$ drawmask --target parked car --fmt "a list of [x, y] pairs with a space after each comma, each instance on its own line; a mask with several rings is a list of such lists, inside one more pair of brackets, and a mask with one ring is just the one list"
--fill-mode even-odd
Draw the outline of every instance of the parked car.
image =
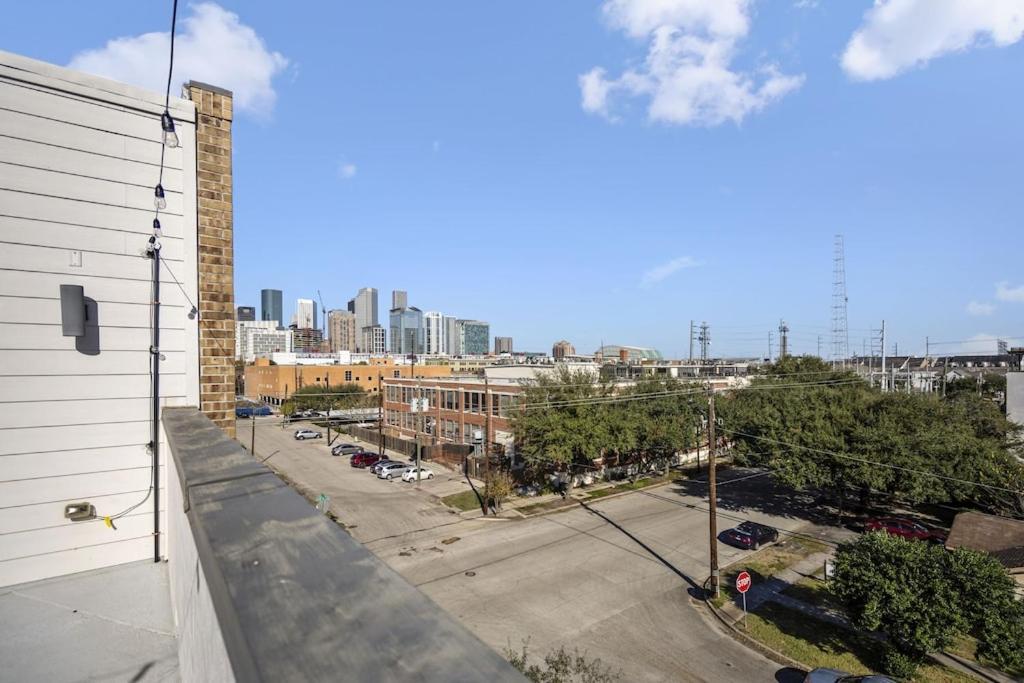
[[723, 543], [744, 549], [757, 549], [763, 545], [777, 541], [779, 536], [778, 531], [772, 527], [749, 521], [745, 521], [735, 527], [721, 532], [718, 537]]
[[397, 476], [401, 476], [410, 469], [410, 465], [407, 463], [395, 462], [394, 463], [390, 463], [381, 468], [377, 476], [380, 478], [390, 480]]
[[892, 679], [882, 675], [873, 674], [865, 675], [853, 675], [848, 672], [834, 669], [822, 668], [818, 668], [809, 672], [804, 679], [804, 683], [897, 683]]
[[272, 414], [270, 407], [263, 405], [258, 406], [242, 406], [236, 407], [236, 417], [247, 418], [254, 416], [268, 416]]
[[298, 440], [315, 439], [322, 438], [322, 433], [311, 429], [304, 428], [302, 429], [298, 429], [294, 434], [294, 438]]
[[354, 444], [346, 443], [336, 444], [332, 449], [332, 455], [336, 456], [347, 455], [353, 455], [363, 450], [360, 447]]
[[380, 460], [381, 456], [379, 454], [364, 451], [353, 455], [349, 465], [359, 468], [363, 468], [371, 466]]
[[937, 542], [944, 542], [947, 535], [940, 531], [932, 530], [925, 526], [910, 519], [894, 517], [886, 517], [884, 518], [871, 518], [864, 525], [865, 532], [880, 531], [909, 540], [921, 540]]
[[388, 465], [399, 463], [400, 461], [393, 460], [385, 457], [380, 459], [376, 462], [369, 468], [371, 473], [375, 475], [379, 473], [382, 468]]
[[430, 469], [412, 466], [407, 469], [402, 475], [402, 480], [405, 482], [413, 482], [413, 481], [426, 479], [428, 480], [433, 478], [434, 474]]

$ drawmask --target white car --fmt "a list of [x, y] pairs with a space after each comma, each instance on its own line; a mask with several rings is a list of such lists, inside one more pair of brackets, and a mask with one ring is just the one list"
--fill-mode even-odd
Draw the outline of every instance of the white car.
[[403, 475], [410, 468], [408, 464], [396, 462], [387, 465], [381, 468], [377, 476], [380, 478], [390, 480], [399, 475]]
[[298, 430], [294, 434], [294, 438], [297, 440], [313, 439], [322, 438], [322, 433], [314, 430], [310, 429], [303, 428]]
[[434, 474], [430, 469], [422, 468], [410, 467], [402, 474], [402, 480], [406, 482], [412, 482], [418, 479], [433, 479]]

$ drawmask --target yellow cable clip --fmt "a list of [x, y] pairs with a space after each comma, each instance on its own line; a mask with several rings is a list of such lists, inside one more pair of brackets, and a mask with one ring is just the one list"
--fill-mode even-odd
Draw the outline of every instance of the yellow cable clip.
[[116, 530], [116, 526], [115, 526], [111, 517], [106, 515], [103, 519], [106, 526], [109, 528]]

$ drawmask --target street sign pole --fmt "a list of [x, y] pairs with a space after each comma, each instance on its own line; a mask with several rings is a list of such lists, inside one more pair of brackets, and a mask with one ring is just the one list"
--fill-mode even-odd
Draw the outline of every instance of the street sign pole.
[[752, 582], [750, 574], [746, 571], [741, 571], [736, 578], [736, 589], [742, 595], [743, 613], [743, 627], [745, 631], [747, 628], [747, 619], [746, 592], [750, 589]]

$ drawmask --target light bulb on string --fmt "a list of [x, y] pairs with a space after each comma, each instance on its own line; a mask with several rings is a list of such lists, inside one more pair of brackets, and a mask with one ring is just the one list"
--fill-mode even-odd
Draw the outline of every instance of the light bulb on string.
[[168, 110], [165, 110], [161, 116], [161, 125], [163, 133], [163, 144], [169, 148], [175, 148], [179, 146], [179, 141], [175, 129], [174, 123]]
[[162, 185], [158, 183], [155, 188], [154, 195], [154, 205], [157, 210], [163, 210], [167, 208], [167, 203]]
[[162, 232], [161, 225], [159, 219], [154, 218], [153, 223], [153, 234], [158, 238], [162, 236]]

